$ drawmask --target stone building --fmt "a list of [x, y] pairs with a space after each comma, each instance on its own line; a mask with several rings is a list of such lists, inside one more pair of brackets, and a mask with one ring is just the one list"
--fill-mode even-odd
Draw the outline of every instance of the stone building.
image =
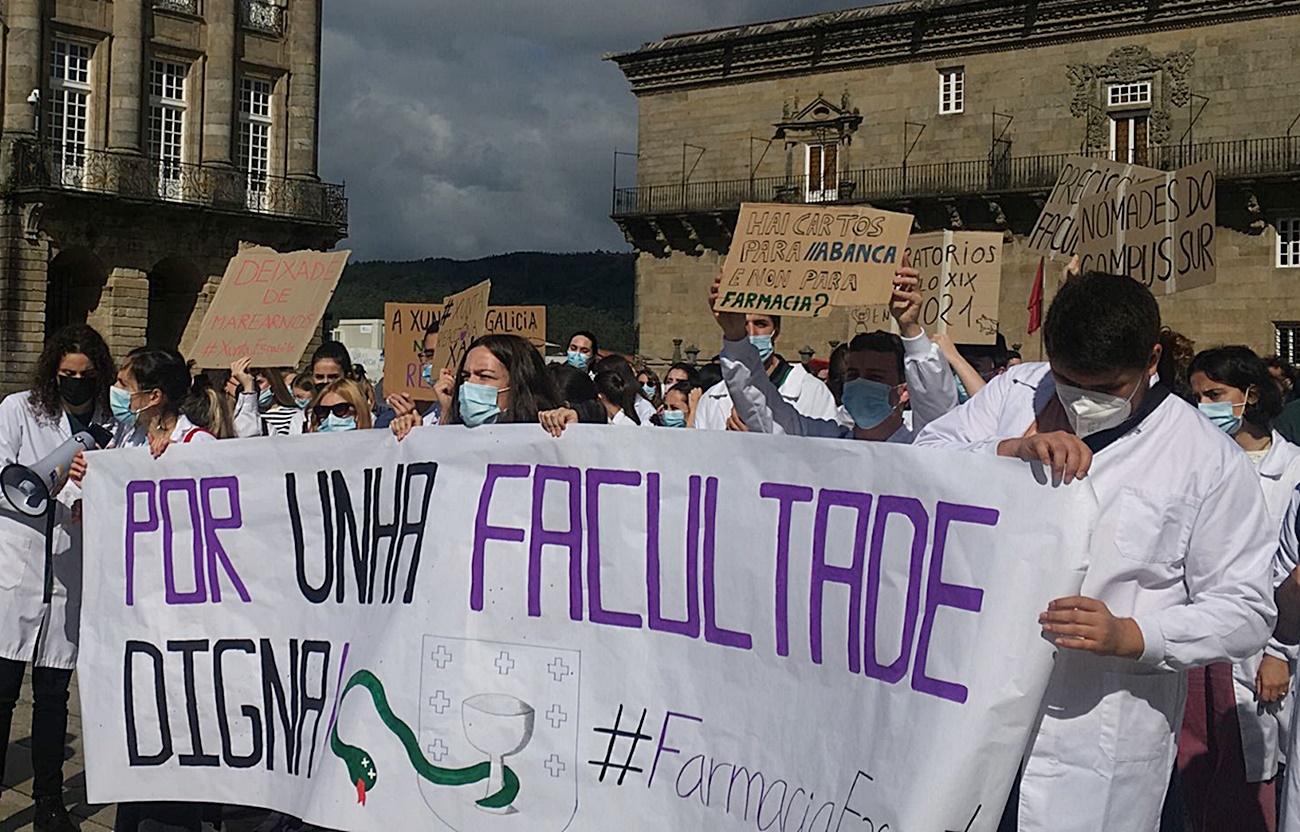
[[182, 348], [193, 338], [228, 261], [243, 240], [284, 250], [331, 247], [346, 235], [347, 207], [342, 187], [320, 182], [317, 172], [321, 0], [0, 0], [3, 23], [3, 116], [0, 149], [0, 391], [24, 385], [47, 333], [69, 322], [88, 322], [101, 331], [117, 356], [146, 343]]
[[[783, 21], [672, 36], [611, 58], [626, 75], [640, 104], [636, 187], [615, 181], [612, 216], [638, 251], [637, 316], [643, 353], [667, 357], [678, 339], [713, 353], [718, 335], [704, 303], [706, 288], [725, 253], [740, 201], [864, 202], [915, 214], [916, 230], [963, 229], [1002, 230], [1007, 241], [1000, 305], [1000, 327], [1010, 343], [1022, 343], [1027, 357], [1040, 355], [1039, 337], [1027, 335], [1027, 301], [1040, 258], [1027, 252], [1024, 241], [1067, 155], [1081, 153], [1167, 168], [1212, 158], [1218, 165], [1218, 283], [1160, 299], [1166, 322], [1206, 347], [1231, 342], [1300, 359], [1300, 84], [1300, 0], [911, 0]], [[824, 357], [830, 345], [874, 324], [859, 311], [837, 310], [828, 321], [787, 320], [784, 350], [791, 355], [807, 343]], [[1059, 280], [1059, 264], [1048, 268], [1047, 295]]]

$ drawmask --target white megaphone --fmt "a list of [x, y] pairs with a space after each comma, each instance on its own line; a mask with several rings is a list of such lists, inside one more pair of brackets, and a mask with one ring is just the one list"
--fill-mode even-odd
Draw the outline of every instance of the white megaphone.
[[18, 512], [30, 517], [39, 517], [45, 515], [52, 500], [65, 485], [71, 464], [78, 452], [94, 450], [97, 446], [96, 438], [89, 431], [82, 431], [73, 436], [44, 458], [29, 467], [16, 463], [9, 464], [0, 473], [0, 486], [9, 504]]

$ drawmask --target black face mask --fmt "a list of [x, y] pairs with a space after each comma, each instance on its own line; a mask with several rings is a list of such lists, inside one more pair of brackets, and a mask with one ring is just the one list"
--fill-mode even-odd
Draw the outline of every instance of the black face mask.
[[78, 378], [74, 377], [60, 376], [58, 380], [59, 393], [64, 402], [73, 407], [80, 407], [86, 405], [94, 399], [97, 391], [96, 379], [85, 377]]

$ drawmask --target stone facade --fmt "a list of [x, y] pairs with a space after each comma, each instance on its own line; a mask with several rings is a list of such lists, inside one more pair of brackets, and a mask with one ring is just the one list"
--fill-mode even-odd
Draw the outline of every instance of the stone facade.
[[[1138, 120], [1140, 163], [1170, 168], [1192, 159], [1219, 159], [1218, 283], [1160, 299], [1167, 323], [1205, 346], [1242, 342], [1265, 354], [1275, 352], [1279, 326], [1300, 322], [1300, 268], [1277, 268], [1277, 220], [1300, 215], [1300, 101], [1291, 70], [1300, 60], [1300, 3], [1293, 0], [1192, 0], [1176, 4], [1063, 0], [1023, 3], [915, 0], [813, 17], [672, 37], [612, 58], [630, 79], [640, 107], [637, 187], [615, 191], [615, 219], [638, 250], [637, 311], [642, 353], [668, 358], [676, 338], [712, 354], [719, 337], [706, 308], [705, 292], [725, 252], [739, 201], [805, 200], [808, 144], [828, 141], [784, 126], [816, 101], [826, 118], [852, 113], [860, 123], [827, 134], [838, 149], [839, 201], [867, 202], [916, 214], [918, 231], [952, 228], [1002, 230], [1007, 241], [999, 323], [1009, 343], [1022, 343], [1027, 357], [1039, 355], [1038, 337], [1027, 336], [1027, 301], [1039, 258], [1026, 250], [1025, 239], [1066, 154], [1115, 154], [1111, 134]], [[807, 344], [824, 357], [832, 344], [877, 325], [858, 311], [839, 310], [826, 321], [787, 320], [782, 342], [788, 355]], [[940, 72], [961, 69], [964, 99], [960, 113], [940, 114]], [[1113, 84], [1148, 83], [1147, 101], [1116, 104], [1109, 98]], [[1062, 264], [1048, 264], [1047, 292], [1050, 297]]]
[[[280, 249], [328, 249], [346, 235], [346, 204], [341, 187], [319, 182], [317, 171], [321, 0], [5, 0], [0, 6], [4, 24], [4, 113], [0, 144], [0, 393], [24, 387], [47, 334], [66, 323], [86, 322], [99, 329], [118, 358], [146, 343], [184, 349], [192, 342], [230, 257], [246, 242]], [[155, 61], [170, 64], [171, 86], [159, 97]], [[246, 83], [258, 84], [258, 105], [240, 106]], [[71, 48], [84, 76], [58, 68]], [[160, 125], [165, 114], [174, 121], [165, 131]]]

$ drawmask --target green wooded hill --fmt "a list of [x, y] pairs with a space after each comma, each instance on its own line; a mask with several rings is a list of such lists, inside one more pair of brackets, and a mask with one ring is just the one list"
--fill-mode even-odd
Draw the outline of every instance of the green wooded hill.
[[559, 343], [578, 328], [596, 332], [603, 348], [629, 352], [635, 348], [634, 308], [635, 256], [631, 253], [594, 252], [565, 254], [519, 252], [466, 261], [437, 258], [405, 262], [381, 261], [353, 262], [346, 269], [327, 312], [336, 320], [347, 318], [382, 318], [384, 302], [437, 302], [484, 279], [492, 279], [492, 305], [547, 305], [548, 341]]

